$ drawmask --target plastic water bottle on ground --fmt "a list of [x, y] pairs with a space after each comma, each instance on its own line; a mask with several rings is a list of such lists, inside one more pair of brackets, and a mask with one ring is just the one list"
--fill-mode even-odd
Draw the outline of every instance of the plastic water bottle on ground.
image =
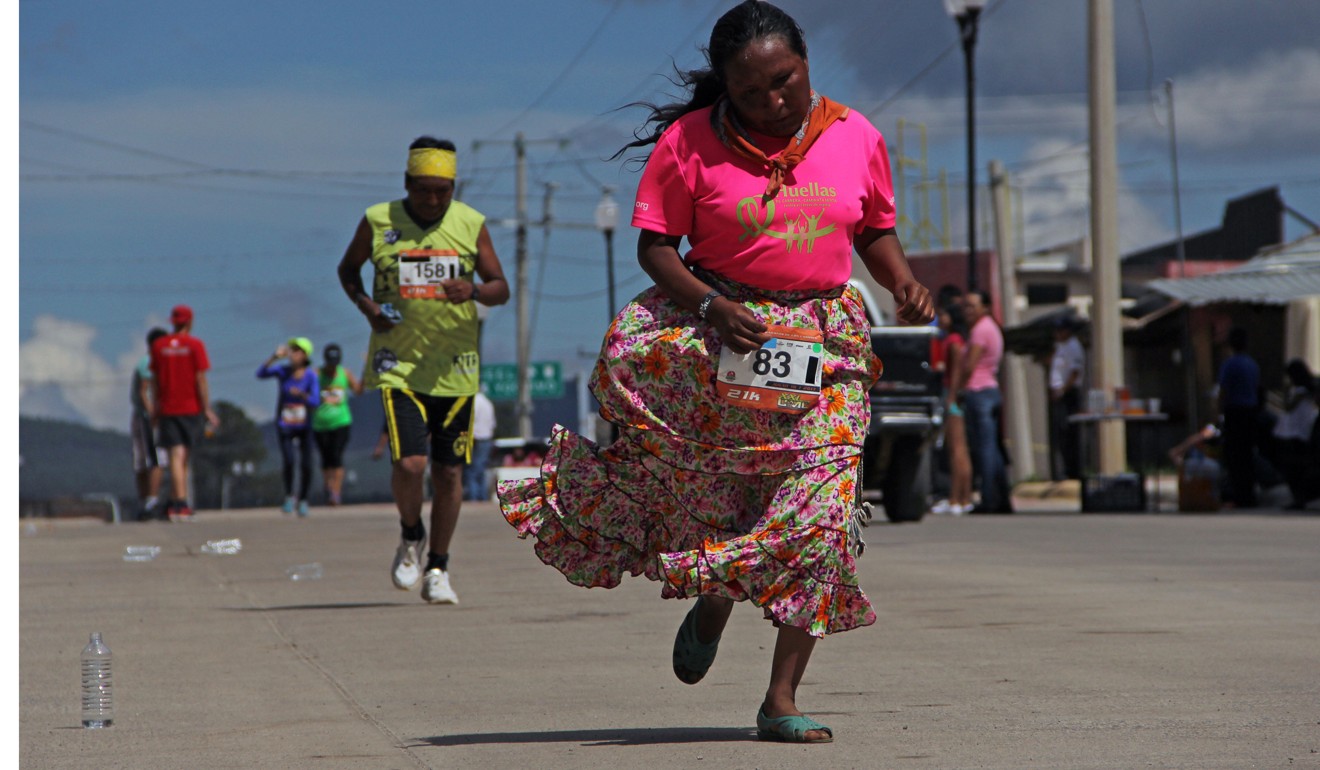
[[323, 575], [323, 570], [321, 564], [315, 562], [313, 563], [296, 565], [287, 569], [286, 573], [292, 581], [303, 581], [320, 579]]
[[113, 717], [111, 660], [111, 650], [105, 645], [99, 632], [93, 632], [87, 645], [81, 653], [81, 685], [82, 695], [81, 716], [83, 728], [103, 728], [112, 726]]
[[233, 555], [239, 553], [242, 548], [241, 540], [237, 538], [232, 539], [212, 540], [207, 542], [201, 546], [199, 550], [203, 553], [214, 555]]
[[159, 546], [145, 545], [130, 545], [125, 548], [123, 560], [127, 562], [145, 562], [154, 560], [158, 555], [161, 550]]

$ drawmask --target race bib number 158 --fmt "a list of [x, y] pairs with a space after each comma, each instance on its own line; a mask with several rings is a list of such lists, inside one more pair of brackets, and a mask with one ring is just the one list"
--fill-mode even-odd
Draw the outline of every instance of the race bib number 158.
[[717, 383], [717, 389], [721, 397], [740, 406], [791, 413], [801, 413], [812, 409], [820, 398], [823, 364], [823, 336], [819, 330], [777, 326], [769, 326], [767, 331], [773, 337], [759, 349], [742, 355], [733, 352], [726, 347], [721, 352]]
[[444, 297], [443, 281], [461, 278], [461, 268], [458, 253], [450, 250], [426, 250], [400, 251], [398, 260], [400, 297], [407, 299], [431, 299]]

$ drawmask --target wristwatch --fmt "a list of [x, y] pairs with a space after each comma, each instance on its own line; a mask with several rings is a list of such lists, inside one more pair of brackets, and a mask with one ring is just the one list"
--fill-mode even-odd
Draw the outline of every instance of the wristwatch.
[[712, 290], [704, 296], [699, 305], [698, 314], [701, 319], [705, 320], [711, 303], [716, 298], [723, 296], [719, 291]]

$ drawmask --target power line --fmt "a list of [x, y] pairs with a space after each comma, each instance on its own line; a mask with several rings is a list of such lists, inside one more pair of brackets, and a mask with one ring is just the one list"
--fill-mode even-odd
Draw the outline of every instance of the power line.
[[110, 141], [26, 119], [21, 119], [20, 124], [32, 129], [94, 145], [100, 146], [139, 156], [160, 160], [165, 162], [197, 168], [208, 168], [205, 164], [190, 160], [116, 142]]
[[[937, 54], [933, 60], [910, 78], [893, 93], [875, 107], [862, 111], [868, 118], [872, 118], [882, 112], [908, 90], [927, 75], [951, 53], [960, 47], [960, 41], [956, 40], [947, 47]], [[981, 14], [982, 19], [989, 17], [1001, 7], [1006, 0], [994, 0]]]
[[580, 47], [577, 53], [571, 60], [534, 100], [517, 115], [499, 128], [489, 133], [488, 136], [498, 136], [521, 121], [532, 110], [541, 105], [545, 98], [557, 88], [570, 71], [576, 66], [591, 47], [622, 4], [623, 0], [616, 0], [584, 43]]

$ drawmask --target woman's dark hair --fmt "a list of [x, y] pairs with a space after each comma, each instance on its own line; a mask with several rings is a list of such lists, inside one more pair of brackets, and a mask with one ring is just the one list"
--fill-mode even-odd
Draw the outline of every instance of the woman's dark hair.
[[714, 104], [725, 92], [724, 67], [732, 57], [753, 41], [777, 37], [783, 39], [794, 52], [806, 60], [807, 49], [802, 29], [792, 17], [771, 3], [758, 0], [745, 0], [718, 19], [712, 30], [708, 45], [701, 49], [707, 61], [707, 67], [688, 71], [676, 70], [677, 84], [690, 89], [688, 101], [659, 105], [648, 102], [635, 102], [625, 106], [642, 106], [651, 110], [647, 120], [634, 132], [635, 140], [622, 147], [611, 159], [617, 158], [629, 149], [654, 144], [669, 125], [688, 113]]
[[146, 340], [149, 347], [159, 338], [168, 335], [168, 332], [164, 329], [160, 327], [154, 327], [147, 333]]
[[941, 306], [941, 312], [947, 313], [950, 318], [950, 330], [957, 333], [964, 338], [968, 337], [969, 331], [967, 326], [965, 313], [961, 304], [957, 299], [953, 299]]
[[336, 343], [330, 343], [323, 351], [324, 360], [328, 363], [337, 364], [342, 360], [342, 352], [340, 346]]
[[1236, 326], [1230, 329], [1228, 336], [1228, 343], [1230, 348], [1236, 352], [1243, 352], [1247, 349], [1248, 339], [1247, 329]]
[[1294, 358], [1287, 363], [1285, 370], [1287, 375], [1296, 387], [1302, 387], [1309, 391], [1313, 391], [1315, 387], [1315, 383], [1314, 378], [1307, 364], [1301, 358]]
[[410, 150], [428, 148], [452, 151], [456, 152], [457, 148], [452, 141], [445, 139], [437, 139], [428, 135], [419, 137], [412, 142], [409, 147]]

